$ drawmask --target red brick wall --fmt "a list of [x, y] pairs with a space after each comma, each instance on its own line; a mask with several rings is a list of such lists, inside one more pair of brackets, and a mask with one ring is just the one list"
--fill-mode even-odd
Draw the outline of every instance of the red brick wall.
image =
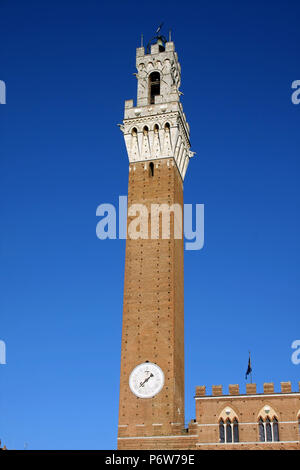
[[[174, 241], [174, 221], [171, 217], [171, 238], [167, 240], [162, 238], [151, 240], [127, 240], [126, 247], [121, 365], [119, 419], [119, 436], [158, 435], [179, 433], [184, 423], [184, 318], [183, 295], [183, 239]], [[149, 176], [149, 162], [141, 162], [130, 165], [128, 193], [128, 205], [145, 203], [150, 213], [150, 205], [166, 203], [170, 205], [177, 203], [183, 206], [183, 187], [181, 178], [173, 159], [154, 160], [154, 177]], [[157, 363], [165, 372], [165, 384], [161, 392], [152, 399], [137, 398], [130, 390], [128, 382], [131, 371], [137, 364], [147, 361]], [[150, 235], [150, 214], [149, 216], [149, 237]], [[128, 225], [133, 218], [128, 217]], [[153, 426], [153, 424], [162, 424], [162, 426]]]

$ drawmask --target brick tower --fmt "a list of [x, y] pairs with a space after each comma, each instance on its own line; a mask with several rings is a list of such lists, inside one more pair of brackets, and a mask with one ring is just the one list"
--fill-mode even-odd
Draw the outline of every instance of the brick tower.
[[[168, 42], [161, 36], [157, 36], [155, 44], [150, 45], [146, 53], [143, 46], [136, 50], [137, 106], [131, 100], [125, 101], [125, 113], [122, 127], [129, 160], [128, 207], [128, 235], [126, 247], [121, 362], [118, 449], [137, 448], [154, 448], [151, 442], [160, 438], [182, 435], [184, 427], [184, 311], [183, 272], [183, 231], [182, 226], [183, 204], [183, 182], [190, 157], [189, 128], [180, 100], [180, 66], [173, 42]], [[136, 229], [133, 236], [132, 227]], [[143, 224], [138, 226], [137, 220]]]

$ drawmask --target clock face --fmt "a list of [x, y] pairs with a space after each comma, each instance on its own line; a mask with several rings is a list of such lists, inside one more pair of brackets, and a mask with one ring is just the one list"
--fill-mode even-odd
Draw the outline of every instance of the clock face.
[[137, 397], [142, 398], [149, 398], [153, 397], [160, 392], [163, 387], [164, 383], [164, 374], [161, 368], [155, 364], [150, 362], [146, 362], [136, 366], [131, 373], [129, 379], [129, 385], [131, 390]]

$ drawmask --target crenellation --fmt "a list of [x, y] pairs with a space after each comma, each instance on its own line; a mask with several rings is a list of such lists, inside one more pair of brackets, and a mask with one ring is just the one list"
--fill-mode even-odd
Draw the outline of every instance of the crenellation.
[[159, 45], [157, 44], [153, 44], [155, 45], [151, 45], [151, 55], [159, 54], [160, 53], [159, 49]]
[[175, 45], [173, 41], [169, 41], [171, 42], [167, 42], [165, 45], [165, 48], [166, 52], [174, 52], [175, 50]]
[[204, 386], [197, 386], [196, 389], [195, 396], [205, 396], [206, 394], [206, 387]]
[[246, 393], [249, 395], [258, 393], [257, 392], [257, 387], [255, 383], [247, 383], [246, 386]]
[[133, 108], [133, 103], [134, 105], [133, 99], [129, 99], [131, 100], [125, 100], [125, 110], [127, 110]]
[[223, 385], [213, 385], [212, 388], [212, 395], [215, 396], [219, 396], [223, 395], [222, 386]]
[[263, 388], [265, 394], [269, 394], [274, 393], [274, 383], [264, 383]]
[[291, 393], [292, 391], [292, 389], [291, 382], [281, 382], [281, 392], [284, 393]]
[[233, 384], [235, 385], [229, 385], [229, 394], [232, 395], [239, 395], [239, 385], [237, 384]]
[[136, 50], [136, 55], [137, 59], [139, 57], [141, 57], [145, 55], [145, 49], [142, 45], [140, 48], [139, 46]]
[[263, 397], [264, 395], [273, 394], [279, 395], [277, 394], [279, 393], [281, 394], [296, 393], [300, 392], [300, 382], [298, 382], [299, 386], [299, 390], [293, 392], [291, 382], [281, 382], [281, 387], [280, 392], [276, 392], [274, 389], [274, 383], [263, 383], [263, 392], [261, 393], [257, 392], [257, 384], [253, 383], [246, 383], [246, 393], [240, 393], [240, 388], [239, 384], [229, 384], [228, 389], [228, 394], [223, 394], [223, 385], [212, 385], [212, 391], [211, 395], [206, 395], [206, 386], [196, 386], [195, 391], [195, 398], [202, 397], [208, 397], [221, 396], [225, 397], [236, 396], [241, 396], [255, 395]]

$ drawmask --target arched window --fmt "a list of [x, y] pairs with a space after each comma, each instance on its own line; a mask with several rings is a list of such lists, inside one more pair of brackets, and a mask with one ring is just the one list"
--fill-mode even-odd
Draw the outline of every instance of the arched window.
[[273, 441], [272, 440], [272, 432], [271, 423], [269, 418], [266, 418], [265, 424], [266, 430], [266, 440], [269, 442]]
[[279, 432], [278, 421], [276, 417], [274, 417], [273, 420], [273, 441], [274, 441], [278, 442], [279, 440]]
[[219, 442], [221, 443], [225, 443], [225, 431], [224, 422], [222, 418], [219, 423]]
[[260, 417], [258, 422], [259, 434], [259, 441], [262, 442], [278, 442], [279, 440], [279, 428], [278, 419], [274, 416], [272, 420], [272, 422], [268, 415], [265, 419], [264, 421], [262, 417]]
[[230, 421], [229, 418], [226, 422], [226, 441], [227, 443], [231, 443], [232, 441], [232, 426]]
[[239, 442], [239, 431], [238, 422], [236, 418], [235, 418], [233, 422], [233, 441], [235, 442]]
[[160, 73], [158, 72], [152, 72], [149, 77], [149, 100], [150, 104], [155, 104], [155, 96], [161, 95], [160, 94]]
[[150, 162], [149, 167], [149, 176], [152, 177], [154, 176], [154, 166], [153, 162]]
[[239, 427], [237, 418], [234, 418], [232, 422], [228, 417], [225, 424], [223, 419], [222, 418], [219, 422], [219, 442], [222, 443], [226, 443], [239, 442]]
[[259, 438], [260, 442], [265, 442], [265, 430], [264, 423], [262, 418], [260, 418], [259, 421]]

